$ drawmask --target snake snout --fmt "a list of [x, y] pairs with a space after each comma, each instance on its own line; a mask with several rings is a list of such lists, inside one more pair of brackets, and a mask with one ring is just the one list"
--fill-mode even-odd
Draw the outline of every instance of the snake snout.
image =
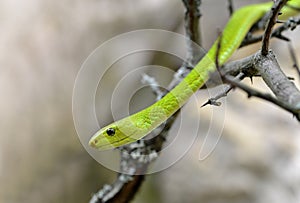
[[94, 148], [96, 147], [97, 141], [96, 139], [92, 139], [89, 141], [89, 145]]

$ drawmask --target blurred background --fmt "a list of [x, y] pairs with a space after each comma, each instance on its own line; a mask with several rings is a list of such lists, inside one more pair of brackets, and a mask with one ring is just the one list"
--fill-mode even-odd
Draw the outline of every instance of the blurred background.
[[[119, 34], [133, 30], [151, 28], [168, 30], [183, 34], [183, 26], [184, 8], [180, 0], [138, 0], [85, 0], [44, 1], [32, 0], [23, 1], [11, 0], [1, 0], [0, 5], [0, 93], [1, 97], [0, 104], [0, 203], [73, 202], [88, 202], [92, 195], [106, 183], [112, 183], [117, 174], [105, 168], [92, 159], [82, 146], [77, 136], [72, 119], [72, 92], [77, 72], [88, 55], [102, 43]], [[248, 99], [245, 94], [237, 90], [230, 93], [226, 100], [226, 113], [225, 120], [211, 121], [211, 109], [218, 111], [217, 107], [207, 107], [200, 110], [202, 121], [198, 140], [184, 158], [165, 171], [147, 176], [146, 180], [133, 202], [170, 202], [245, 203], [282, 202], [296, 203], [300, 202], [300, 149], [299, 124], [290, 114], [271, 104], [254, 98]], [[227, 0], [203, 0], [201, 24], [203, 45], [207, 50], [217, 37], [217, 28], [222, 28], [228, 19]], [[215, 128], [223, 128], [222, 137], [213, 153], [205, 160], [199, 162], [199, 149], [208, 126], [212, 126], [212, 135]], [[299, 81], [294, 70], [288, 53], [287, 44], [278, 40], [272, 40], [272, 46], [287, 76], [295, 77], [295, 83], [299, 86]], [[109, 123], [112, 119], [109, 107], [109, 97], [102, 96], [98, 102], [101, 106], [98, 113], [100, 125]], [[120, 77], [119, 70], [111, 73], [108, 81], [102, 89], [106, 91], [102, 95], [110, 95], [113, 90], [113, 85]], [[286, 32], [293, 41], [299, 61], [300, 49], [300, 28], [292, 32]], [[234, 60], [258, 51], [259, 45], [254, 45], [243, 49], [233, 56]], [[148, 90], [148, 96], [138, 94], [135, 102], [145, 106], [155, 97]], [[165, 61], [160, 57], [160, 63], [175, 69], [180, 65], [180, 61]], [[266, 85], [258, 78], [254, 78], [254, 87], [267, 92]], [[236, 8], [246, 4], [262, 1], [246, 0], [235, 0], [234, 4]], [[193, 119], [195, 112], [188, 104], [185, 108], [191, 111], [191, 116], [183, 119]], [[168, 84], [170, 77], [158, 79], [161, 84]], [[203, 103], [208, 98], [198, 93], [199, 102]], [[152, 55], [142, 60], [156, 60]], [[167, 41], [161, 46], [170, 46]], [[139, 85], [139, 81], [135, 81], [135, 85]]]

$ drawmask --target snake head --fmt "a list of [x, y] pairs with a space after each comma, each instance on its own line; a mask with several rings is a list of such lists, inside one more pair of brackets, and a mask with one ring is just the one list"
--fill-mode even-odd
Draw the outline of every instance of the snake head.
[[90, 140], [89, 143], [90, 146], [97, 149], [104, 150], [111, 149], [116, 147], [115, 144], [119, 139], [121, 133], [116, 125], [110, 125], [100, 129], [98, 132], [96, 132]]
[[[93, 135], [89, 142], [90, 146], [99, 150], [106, 150], [113, 149], [120, 146], [136, 141], [136, 139], [132, 138], [133, 131], [134, 127], [131, 125], [129, 125], [127, 120], [122, 120], [117, 122], [116, 122], [100, 129], [100, 130]], [[119, 126], [124, 126], [120, 128]]]

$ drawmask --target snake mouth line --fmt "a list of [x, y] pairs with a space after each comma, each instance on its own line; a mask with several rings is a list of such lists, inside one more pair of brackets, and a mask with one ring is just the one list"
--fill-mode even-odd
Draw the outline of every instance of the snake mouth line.
[[99, 147], [104, 147], [114, 145], [114, 144], [122, 141], [130, 137], [131, 136], [127, 136], [123, 138], [113, 142], [111, 142], [108, 144], [106, 144]]

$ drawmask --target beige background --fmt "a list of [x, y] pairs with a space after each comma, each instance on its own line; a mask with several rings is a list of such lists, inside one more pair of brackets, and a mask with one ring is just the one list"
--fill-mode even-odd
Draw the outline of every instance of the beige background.
[[[150, 28], [164, 29], [183, 33], [182, 21], [184, 13], [183, 7], [180, 1], [170, 0], [135, 1], [131, 0], [90, 0], [84, 1], [74, 0], [54, 1], [46, 0], [42, 1], [32, 0], [23, 1], [3, 0], [0, 4], [0, 126], [0, 203], [87, 202], [93, 192], [97, 191], [104, 183], [111, 183], [115, 177], [114, 173], [104, 168], [91, 158], [81, 145], [75, 131], [72, 118], [72, 91], [76, 75], [85, 59], [97, 46], [118, 34], [137, 29]], [[229, 202], [283, 202], [296, 203], [300, 201], [300, 184], [299, 167], [300, 148], [299, 125], [291, 115], [269, 103], [255, 99], [247, 99], [245, 94], [235, 90], [227, 97], [226, 120], [210, 122], [211, 106], [200, 111], [203, 121], [199, 140], [185, 157], [172, 167], [162, 172], [149, 176], [134, 202]], [[226, 1], [212, 0], [203, 0], [202, 13], [203, 47], [208, 48], [217, 35], [217, 28], [222, 28], [228, 18]], [[214, 153], [204, 161], [198, 161], [199, 149], [207, 126], [218, 127], [224, 125], [223, 135]], [[272, 45], [285, 72], [289, 75], [297, 78], [287, 54], [287, 45], [275, 39]], [[286, 34], [293, 39], [299, 61], [300, 47], [299, 28], [295, 32]], [[254, 45], [236, 54], [236, 58], [255, 52], [260, 46]], [[111, 116], [108, 108], [103, 108], [101, 119], [102, 124], [110, 122]], [[266, 86], [258, 79], [254, 79], [255, 87], [266, 91]], [[236, 7], [256, 1], [236, 1]], [[191, 111], [191, 117], [186, 119], [193, 119], [195, 111], [187, 105], [186, 109]], [[206, 98], [201, 93], [197, 96], [202, 103]], [[113, 90], [111, 85], [107, 83], [107, 94]], [[142, 104], [148, 101], [142, 96], [138, 101]], [[109, 105], [109, 100], [103, 98], [103, 106]], [[118, 72], [115, 77], [111, 78], [112, 82], [118, 81]]]

